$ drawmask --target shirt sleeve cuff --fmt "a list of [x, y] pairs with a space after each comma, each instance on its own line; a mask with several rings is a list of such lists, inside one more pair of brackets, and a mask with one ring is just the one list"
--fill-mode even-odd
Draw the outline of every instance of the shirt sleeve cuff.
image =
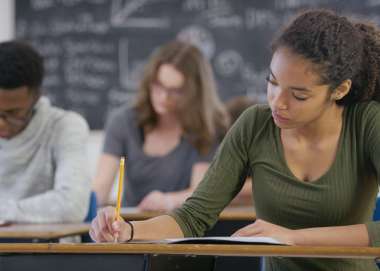
[[184, 237], [193, 237], [193, 236], [190, 229], [186, 224], [181, 216], [180, 210], [176, 209], [175, 210], [167, 214], [170, 216], [175, 220], [181, 229], [183, 233]]

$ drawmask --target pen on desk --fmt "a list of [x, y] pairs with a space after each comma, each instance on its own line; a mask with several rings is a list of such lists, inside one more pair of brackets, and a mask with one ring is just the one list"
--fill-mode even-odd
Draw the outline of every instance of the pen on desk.
[[[124, 176], [125, 162], [125, 158], [123, 157], [122, 156], [120, 160], [119, 173], [118, 186], [117, 201], [116, 205], [115, 216], [116, 220], [120, 220], [120, 214], [121, 202], [123, 187]], [[118, 241], [118, 237], [116, 234], [115, 237], [114, 241], [115, 243]]]

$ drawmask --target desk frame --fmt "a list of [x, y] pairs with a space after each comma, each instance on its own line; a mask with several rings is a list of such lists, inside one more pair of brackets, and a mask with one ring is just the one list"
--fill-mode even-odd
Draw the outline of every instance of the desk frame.
[[67, 254], [160, 254], [183, 255], [198, 255], [221, 256], [245, 256], [249, 257], [270, 256], [293, 257], [330, 258], [347, 258], [374, 259], [380, 258], [380, 248], [370, 247], [322, 247], [300, 246], [255, 245], [235, 245], [187, 244], [138, 244], [134, 243], [124, 244], [67, 244], [45, 243], [39, 243], [37, 244], [0, 244], [0, 253], [32, 253], [36, 254], [40, 253]]
[[[15, 271], [28, 269], [30, 271], [49, 271], [53, 270], [60, 271], [68, 270], [75, 271], [87, 270], [100, 271], [111, 268], [119, 270], [140, 271], [179, 271], [190, 271], [195, 270], [199, 271], [222, 270], [226, 266], [224, 259], [229, 259], [235, 269], [242, 261], [246, 259], [244, 266], [253, 270], [259, 270], [260, 256], [304, 257], [321, 258], [349, 258], [370, 259], [374, 260], [380, 257], [380, 248], [362, 247], [309, 247], [287, 246], [259, 245], [212, 245], [202, 244], [198, 245], [190, 244], [72, 244], [39, 243], [37, 244], [0, 244], [0, 270], [5, 271]], [[236, 260], [231, 259], [232, 255]]]

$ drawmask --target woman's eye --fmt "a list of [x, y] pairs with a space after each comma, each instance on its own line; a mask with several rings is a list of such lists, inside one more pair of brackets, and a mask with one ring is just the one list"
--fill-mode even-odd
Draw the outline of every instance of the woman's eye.
[[304, 101], [307, 100], [307, 97], [303, 97], [297, 96], [293, 94], [294, 98], [300, 101]]

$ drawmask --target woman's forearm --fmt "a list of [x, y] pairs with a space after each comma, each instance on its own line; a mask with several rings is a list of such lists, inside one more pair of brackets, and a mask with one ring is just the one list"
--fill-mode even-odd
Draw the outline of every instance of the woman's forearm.
[[363, 224], [356, 224], [358, 225], [343, 226], [329, 227], [311, 228], [296, 230], [294, 232], [294, 241], [295, 245], [316, 246], [369, 246], [370, 242], [368, 232], [366, 226]]
[[163, 215], [146, 220], [142, 221], [133, 221], [132, 223], [134, 227], [134, 240], [155, 240], [169, 238], [180, 238], [184, 237], [181, 229], [176, 221], [171, 216], [167, 215]]

